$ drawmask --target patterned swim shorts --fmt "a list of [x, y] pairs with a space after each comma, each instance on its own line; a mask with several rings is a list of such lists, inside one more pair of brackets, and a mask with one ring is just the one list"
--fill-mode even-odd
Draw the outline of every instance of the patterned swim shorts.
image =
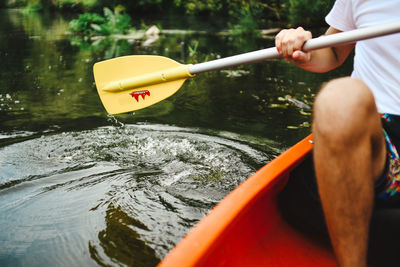
[[400, 116], [385, 113], [381, 115], [382, 120], [383, 130], [385, 137], [387, 148], [387, 157], [386, 170], [384, 174], [380, 180], [377, 184], [377, 197], [383, 199], [389, 200], [393, 200], [400, 199], [400, 159], [399, 154], [397, 150], [400, 146]]

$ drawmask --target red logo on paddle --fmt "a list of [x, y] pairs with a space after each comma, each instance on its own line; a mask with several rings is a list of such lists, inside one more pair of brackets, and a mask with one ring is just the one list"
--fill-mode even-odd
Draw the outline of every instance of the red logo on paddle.
[[139, 96], [142, 96], [143, 101], [144, 100], [146, 95], [150, 96], [150, 92], [147, 90], [144, 90], [140, 91], [135, 91], [129, 94], [134, 98], [135, 98], [138, 103], [139, 101]]

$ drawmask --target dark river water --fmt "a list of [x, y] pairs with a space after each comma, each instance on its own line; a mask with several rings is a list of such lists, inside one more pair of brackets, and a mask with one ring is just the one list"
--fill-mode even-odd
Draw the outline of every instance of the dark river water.
[[[180, 28], [197, 28], [210, 30], [210, 34], [163, 34], [149, 45], [143, 40], [99, 40], [89, 43], [68, 34], [68, 19], [62, 16], [20, 12], [15, 10], [0, 10], [0, 266], [155, 266], [193, 226], [225, 196], [259, 168], [310, 132], [312, 102], [321, 84], [333, 77], [347, 75], [352, 67], [350, 63], [337, 71], [323, 75], [304, 72], [279, 59], [225, 70], [201, 74], [187, 81], [175, 95], [149, 108], [116, 116], [107, 115], [97, 95], [92, 69], [95, 62], [123, 55], [138, 54], [162, 55], [184, 63], [196, 63], [273, 46], [273, 39], [218, 35], [205, 24], [188, 23]], [[161, 23], [165, 29], [172, 24], [170, 20], [145, 20], [145, 24]]]

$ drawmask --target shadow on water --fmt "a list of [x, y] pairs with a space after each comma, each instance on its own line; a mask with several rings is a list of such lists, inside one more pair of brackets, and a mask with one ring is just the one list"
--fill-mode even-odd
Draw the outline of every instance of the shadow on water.
[[114, 207], [111, 203], [107, 210], [105, 219], [106, 221], [106, 229], [99, 232], [98, 239], [103, 252], [106, 256], [106, 259], [102, 259], [102, 254], [93, 242], [89, 242], [89, 249], [91, 258], [95, 260], [100, 266], [108, 266], [107, 262], [112, 261], [129, 266], [155, 266], [159, 261], [156, 256], [155, 250], [148, 246], [144, 241], [140, 240], [140, 235], [131, 228], [133, 226], [141, 228], [146, 231], [149, 231], [146, 226], [132, 218], [119, 207]]
[[348, 72], [350, 65], [326, 75], [310, 74], [296, 69], [284, 61], [276, 60], [203, 74], [188, 80], [174, 96], [149, 108], [113, 117], [106, 114], [98, 97], [91, 68], [95, 62], [117, 56], [132, 54], [154, 54], [161, 55], [186, 63], [194, 63], [272, 46], [274, 41], [256, 38], [246, 41], [210, 34], [186, 34], [162, 35], [150, 46], [144, 46], [139, 42], [106, 40], [94, 44], [73, 40], [68, 32], [68, 18], [50, 14], [25, 14], [15, 10], [0, 10], [0, 124], [0, 266], [118, 266], [122, 265], [153, 266], [162, 259], [187, 232], [225, 196], [259, 168], [288, 147], [310, 132], [312, 102], [322, 82]]

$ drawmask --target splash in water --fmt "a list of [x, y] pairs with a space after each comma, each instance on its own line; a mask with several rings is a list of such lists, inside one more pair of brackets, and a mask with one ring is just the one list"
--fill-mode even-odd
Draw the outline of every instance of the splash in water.
[[0, 243], [0, 265], [41, 265], [45, 266], [64, 265], [68, 266], [117, 265], [153, 266], [213, 207], [227, 194], [258, 168], [270, 159], [266, 153], [253, 148], [235, 135], [227, 133], [203, 134], [200, 130], [158, 125], [126, 125], [119, 127], [106, 127], [80, 132], [73, 132], [50, 135], [10, 145], [0, 149]]

